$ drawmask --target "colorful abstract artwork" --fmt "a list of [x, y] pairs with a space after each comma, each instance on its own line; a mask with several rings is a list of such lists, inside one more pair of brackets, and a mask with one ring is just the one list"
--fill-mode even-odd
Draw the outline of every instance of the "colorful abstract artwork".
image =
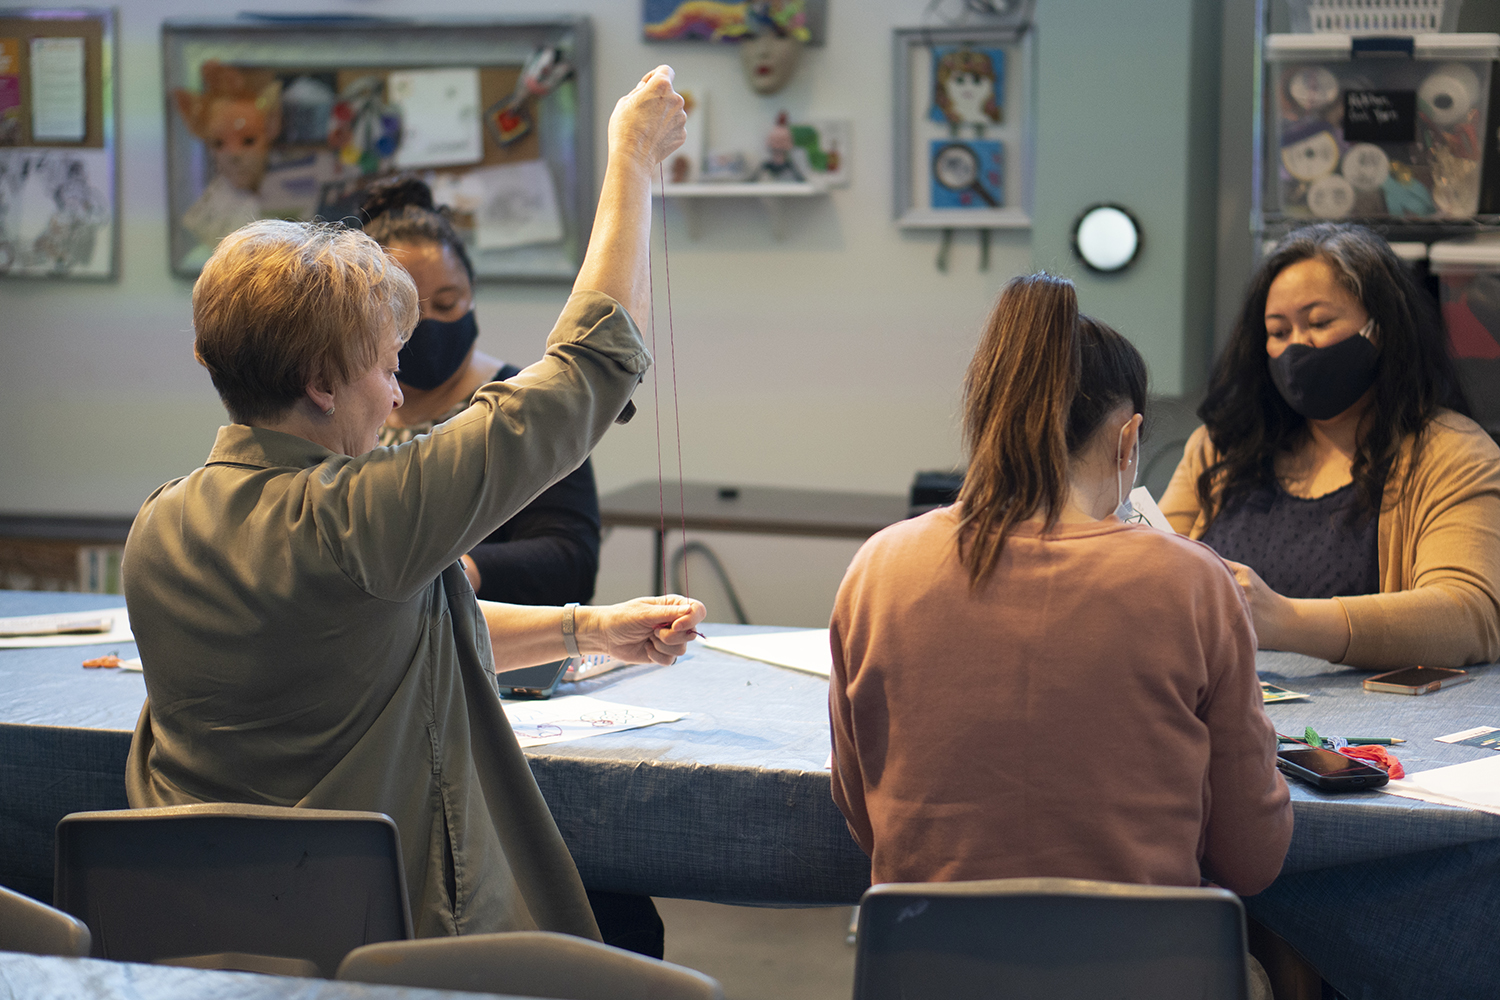
[[822, 44], [827, 0], [751, 0], [747, 2], [720, 2], [716, 0], [643, 0], [643, 37], [649, 41], [689, 41], [733, 43], [758, 34], [771, 33], [806, 43]]

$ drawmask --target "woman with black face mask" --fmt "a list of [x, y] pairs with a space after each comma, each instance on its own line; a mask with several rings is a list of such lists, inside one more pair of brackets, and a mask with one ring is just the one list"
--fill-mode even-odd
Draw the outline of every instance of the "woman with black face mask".
[[[360, 211], [365, 231], [394, 254], [412, 276], [420, 298], [421, 319], [400, 355], [398, 376], [405, 402], [392, 413], [381, 435], [382, 445], [396, 445], [441, 424], [466, 408], [473, 393], [484, 384], [510, 378], [521, 370], [476, 349], [472, 266], [465, 247], [450, 223], [446, 208], [436, 209], [428, 184], [412, 177], [399, 177], [375, 186]], [[527, 605], [561, 605], [570, 602], [587, 603], [593, 595], [600, 548], [600, 513], [591, 463], [587, 462], [547, 490], [462, 559], [466, 574], [480, 599]]]
[[1500, 659], [1500, 449], [1473, 420], [1455, 372], [1435, 304], [1380, 236], [1358, 225], [1322, 224], [1299, 229], [1283, 239], [1258, 270], [1232, 340], [1216, 364], [1196, 430], [1160, 506], [1176, 529], [1210, 545], [1229, 562], [1250, 603], [1260, 647], [1300, 652], [1365, 668], [1411, 665], [1456, 666]]

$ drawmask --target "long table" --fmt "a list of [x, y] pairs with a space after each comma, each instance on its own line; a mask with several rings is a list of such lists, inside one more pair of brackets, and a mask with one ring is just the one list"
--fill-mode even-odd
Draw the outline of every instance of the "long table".
[[[820, 678], [699, 648], [673, 665], [630, 668], [566, 689], [624, 703], [690, 713], [683, 721], [539, 748], [527, 757], [587, 885], [595, 889], [762, 905], [852, 904], [868, 884], [868, 862], [849, 835], [829, 795], [826, 683]], [[1245, 900], [1250, 913], [1291, 942], [1351, 1000], [1490, 996], [1500, 981], [1500, 913], [1500, 816], [1415, 801], [1373, 791], [1332, 795], [1294, 784], [1295, 836], [1281, 875], [1269, 891]], [[68, 811], [125, 807], [122, 778], [130, 735], [146, 693], [140, 674], [81, 669], [81, 659], [118, 648], [121, 656], [135, 655], [131, 645], [0, 651], [0, 882], [45, 899], [51, 897], [52, 827]], [[1421, 698], [1364, 693], [1360, 673], [1292, 654], [1262, 653], [1262, 677], [1314, 696], [1267, 707], [1280, 732], [1299, 733], [1308, 724], [1327, 734], [1400, 736], [1411, 741], [1395, 750], [1411, 772], [1481, 758], [1492, 751], [1433, 742], [1432, 737], [1482, 724], [1500, 725], [1500, 669], [1475, 668], [1475, 682]], [[96, 609], [120, 604], [118, 597], [0, 592], [0, 615]], [[704, 626], [710, 635], [745, 631], [745, 626]]]

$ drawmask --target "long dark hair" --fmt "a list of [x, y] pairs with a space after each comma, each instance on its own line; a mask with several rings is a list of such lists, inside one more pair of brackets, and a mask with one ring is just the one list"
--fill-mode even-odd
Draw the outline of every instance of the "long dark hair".
[[474, 270], [463, 242], [453, 227], [448, 206], [435, 207], [431, 189], [427, 183], [411, 175], [398, 175], [371, 185], [368, 194], [357, 214], [365, 232], [383, 246], [393, 242], [429, 242], [450, 248], [464, 268], [472, 286], [474, 279]]
[[1296, 449], [1307, 433], [1307, 421], [1286, 403], [1270, 378], [1266, 348], [1265, 310], [1271, 283], [1289, 266], [1308, 259], [1324, 260], [1341, 286], [1358, 298], [1375, 324], [1374, 340], [1379, 353], [1373, 400], [1360, 424], [1352, 470], [1358, 502], [1351, 514], [1376, 513], [1381, 509], [1385, 483], [1404, 439], [1413, 439], [1412, 458], [1399, 489], [1404, 491], [1414, 468], [1427, 424], [1440, 407], [1471, 414], [1452, 361], [1436, 304], [1381, 236], [1359, 225], [1326, 223], [1300, 228], [1283, 239], [1257, 270], [1231, 340], [1215, 364], [1205, 400], [1198, 410], [1218, 457], [1200, 476], [1196, 487], [1200, 503], [1211, 519], [1255, 490], [1276, 483], [1275, 456]]
[[1145, 412], [1147, 371], [1140, 354], [1123, 336], [1104, 324], [1078, 313], [1076, 293], [1071, 281], [1043, 273], [1011, 279], [1003, 289], [982, 334], [964, 381], [964, 433], [970, 461], [960, 496], [959, 554], [976, 589], [993, 573], [1008, 533], [1016, 524], [1042, 512], [1051, 529], [1065, 505], [1069, 456], [1082, 449], [1110, 412], [1128, 400], [1136, 412]]

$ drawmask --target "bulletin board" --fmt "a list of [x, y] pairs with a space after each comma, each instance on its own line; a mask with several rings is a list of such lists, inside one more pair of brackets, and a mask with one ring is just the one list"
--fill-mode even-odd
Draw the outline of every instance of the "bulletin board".
[[118, 244], [115, 49], [115, 12], [106, 8], [0, 8], [0, 276], [15, 278], [111, 279], [117, 275]]
[[[236, 22], [167, 22], [162, 26], [170, 267], [178, 275], [195, 276], [223, 235], [256, 218], [340, 221], [353, 216], [369, 184], [396, 174], [413, 173], [430, 183], [436, 203], [449, 206], [480, 280], [567, 282], [576, 276], [593, 222], [594, 192], [591, 28], [587, 18], [421, 21], [375, 18], [341, 19], [243, 15]], [[523, 69], [530, 66], [531, 90], [522, 84]]]
[[902, 228], [985, 229], [1030, 227], [1034, 130], [1032, 110], [1032, 33], [1025, 23], [1013, 26], [952, 27], [897, 29], [894, 33], [895, 126], [894, 131], [894, 217]]

